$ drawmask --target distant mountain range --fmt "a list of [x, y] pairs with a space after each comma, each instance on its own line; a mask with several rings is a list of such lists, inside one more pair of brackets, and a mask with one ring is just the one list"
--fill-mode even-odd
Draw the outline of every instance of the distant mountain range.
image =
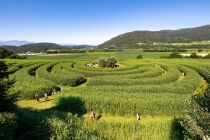
[[[43, 43], [37, 43], [26, 41], [12, 40], [8, 40], [10, 41], [0, 41], [0, 46], [17, 46], [17, 47], [19, 46], [31, 44], [45, 44]], [[91, 45], [87, 45], [83, 44], [85, 45], [72, 44], [64, 43], [59, 43], [61, 44], [56, 44], [62, 46], [66, 48], [94, 48], [97, 46]], [[55, 44], [53, 43], [48, 43], [51, 44]]]
[[10, 40], [8, 41], [0, 41], [0, 46], [6, 45], [11, 46], [19, 46], [29, 44], [34, 42], [22, 41], [14, 40]]
[[65, 48], [61, 46], [53, 43], [34, 43], [30, 44], [27, 44], [19, 46], [12, 46], [8, 45], [0, 46], [0, 47], [16, 53], [21, 53], [30, 52], [28, 51], [37, 53], [41, 52], [45, 52], [49, 49], [63, 49]]
[[105, 48], [114, 47], [118, 48], [119, 47], [123, 47], [131, 45], [136, 45], [137, 43], [144, 42], [164, 42], [168, 43], [173, 42], [180, 42], [199, 41], [210, 40], [210, 25], [205, 25], [207, 26], [203, 26], [194, 28], [190, 28], [175, 30], [171, 30], [151, 31], [137, 31], [125, 33], [115, 37], [109, 40], [98, 46], [100, 48]]

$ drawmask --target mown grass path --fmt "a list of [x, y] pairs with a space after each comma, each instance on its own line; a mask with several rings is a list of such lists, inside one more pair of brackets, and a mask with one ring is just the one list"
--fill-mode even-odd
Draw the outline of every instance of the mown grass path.
[[[22, 100], [17, 102], [17, 104], [19, 107], [26, 108], [30, 108], [40, 110], [50, 109], [50, 108], [54, 107], [54, 101], [56, 97], [56, 95], [52, 96], [49, 96], [49, 101], [45, 101], [45, 99], [44, 98], [40, 98], [40, 101], [35, 100]], [[136, 117], [134, 116], [120, 116], [108, 114], [99, 114], [96, 112], [97, 113], [96, 116], [101, 116], [101, 118], [97, 120], [92, 120], [90, 117], [90, 115], [88, 111], [87, 113], [83, 115], [84, 120], [89, 121], [107, 122], [116, 122], [120, 123], [120, 122], [124, 123], [137, 122], [139, 121], [136, 121]], [[156, 122], [164, 120], [166, 121], [170, 121], [175, 117], [171, 116], [142, 116], [140, 121], [138, 123], [145, 124], [149, 122]]]
[[17, 105], [20, 107], [25, 108], [29, 108], [41, 110], [52, 108], [54, 105], [54, 103], [53, 102], [56, 97], [57, 96], [48, 96], [49, 101], [45, 101], [45, 100], [44, 98], [40, 98], [40, 101], [34, 100], [36, 99], [32, 100], [22, 100], [17, 102]]
[[171, 116], [142, 116], [140, 121], [137, 121], [135, 116], [115, 116], [107, 114], [100, 114], [101, 116], [101, 118], [97, 120], [93, 120], [90, 118], [90, 114], [88, 113], [84, 115], [83, 114], [83, 118], [88, 121], [92, 121], [107, 122], [116, 122], [120, 123], [120, 122], [124, 123], [137, 122], [141, 124], [145, 124], [149, 122], [156, 122], [165, 120], [166, 121], [170, 121], [175, 117]]

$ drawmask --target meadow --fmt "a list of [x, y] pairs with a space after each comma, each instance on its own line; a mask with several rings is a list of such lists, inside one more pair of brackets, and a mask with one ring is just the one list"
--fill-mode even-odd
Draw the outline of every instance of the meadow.
[[[209, 68], [209, 60], [199, 59], [160, 59], [161, 56], [167, 56], [171, 53], [165, 52], [143, 52], [140, 50], [126, 50], [121, 52], [94, 52], [82, 54], [56, 55], [28, 56], [28, 60], [4, 60], [9, 64], [10, 78], [16, 80], [16, 84], [12, 87], [10, 92], [21, 91], [19, 98], [18, 105], [20, 109], [19, 113], [23, 118], [34, 117], [26, 113], [34, 114], [35, 120], [45, 120], [46, 125], [50, 127], [51, 133], [47, 138], [54, 139], [117, 139], [121, 140], [125, 139], [162, 140], [174, 140], [182, 138], [181, 130], [177, 124], [178, 120], [186, 115], [186, 101], [194, 94], [202, 94], [206, 89], [208, 84], [204, 76], [207, 72]], [[86, 63], [94, 62], [103, 57], [115, 57], [120, 65], [118, 68], [94, 68], [85, 66]], [[43, 97], [39, 103], [33, 98], [36, 93], [42, 98], [45, 92], [50, 96], [50, 101], [44, 101]], [[101, 117], [97, 120], [90, 120], [89, 113], [93, 108], [97, 116]], [[141, 115], [141, 119], [138, 123], [135, 118], [137, 113]], [[35, 122], [28, 131], [32, 131], [37, 127]], [[57, 95], [51, 95], [53, 89], [57, 89]], [[142, 55], [144, 59], [136, 59], [137, 55]], [[44, 138], [44, 134], [40, 134], [40, 139]], [[78, 114], [75, 116], [70, 114]]]

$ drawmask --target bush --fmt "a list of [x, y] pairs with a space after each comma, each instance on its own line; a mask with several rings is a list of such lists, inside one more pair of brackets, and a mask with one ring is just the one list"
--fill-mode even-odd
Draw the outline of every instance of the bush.
[[210, 117], [210, 113], [208, 109], [209, 109], [210, 105], [210, 96], [205, 94], [202, 98], [202, 95], [194, 95], [191, 99], [189, 103], [187, 113], [188, 111], [188, 115], [181, 123], [185, 131], [186, 138], [187, 137], [191, 139], [203, 139], [205, 136], [207, 139], [209, 132], [210, 134], [210, 123], [209, 121]]
[[192, 53], [190, 56], [190, 58], [201, 58], [201, 56], [199, 56], [195, 53]]
[[202, 49], [198, 49], [198, 52], [202, 52], [203, 50]]
[[138, 55], [137, 58], [138, 59], [143, 59], [143, 56], [142, 55]]
[[197, 54], [195, 53], [193, 53], [189, 56], [192, 58], [197, 58]]
[[105, 67], [106, 66], [105, 61], [105, 59], [100, 59], [98, 62], [98, 66], [101, 67]]
[[182, 57], [179, 53], [175, 52], [173, 53], [171, 53], [169, 57], [170, 58], [182, 58]]
[[21, 56], [13, 53], [14, 54], [12, 54], [7, 58], [14, 59], [27, 59], [27, 58], [26, 54], [25, 56]]
[[10, 113], [0, 113], [0, 139], [3, 140], [12, 140], [14, 138], [15, 134], [15, 129], [17, 128], [17, 124], [16, 120], [17, 118], [14, 114]]

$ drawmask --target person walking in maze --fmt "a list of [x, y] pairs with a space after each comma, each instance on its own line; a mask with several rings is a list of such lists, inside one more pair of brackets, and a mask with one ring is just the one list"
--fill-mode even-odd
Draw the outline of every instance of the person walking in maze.
[[140, 116], [137, 112], [136, 119], [139, 123], [140, 119]]
[[48, 101], [48, 97], [47, 93], [44, 94], [45, 100], [46, 101]]
[[55, 95], [56, 94], [56, 90], [54, 88], [51, 95]]
[[63, 92], [64, 90], [62, 86], [60, 91]]
[[36, 92], [35, 97], [35, 98], [38, 102], [39, 100], [39, 96]]
[[185, 74], [186, 73], [182, 72], [182, 76], [185, 76]]
[[92, 108], [90, 114], [91, 119], [95, 119], [96, 118], [96, 114]]

